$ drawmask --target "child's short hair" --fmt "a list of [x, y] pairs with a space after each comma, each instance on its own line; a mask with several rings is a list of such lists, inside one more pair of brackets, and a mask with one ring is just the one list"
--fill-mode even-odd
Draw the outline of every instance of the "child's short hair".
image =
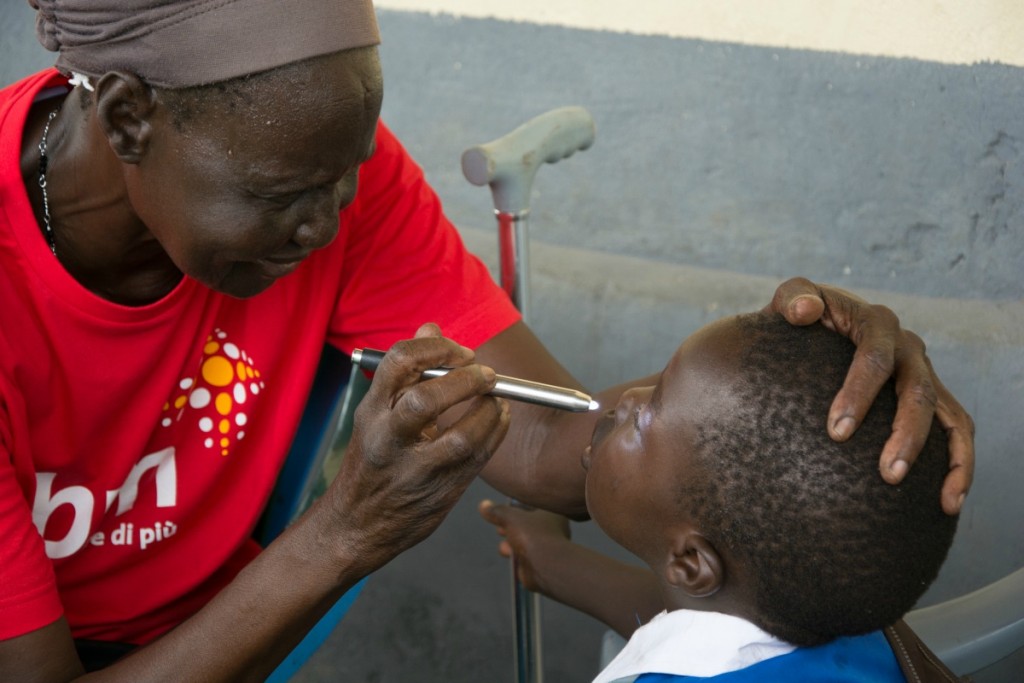
[[923, 451], [901, 484], [887, 484], [878, 472], [879, 456], [890, 433], [896, 404], [893, 382], [883, 387], [861, 427], [847, 443], [836, 443], [827, 435], [825, 417], [850, 365], [854, 348], [847, 339], [818, 325], [805, 328], [792, 327], [776, 315], [759, 313], [738, 317], [737, 324], [745, 339], [739, 374], [737, 410], [708, 419], [699, 429], [697, 459], [703, 464], [708, 486], [703, 490], [685, 490], [682, 497], [711, 543], [723, 546], [748, 569], [755, 583], [757, 622], [763, 629], [793, 644], [810, 646], [842, 636], [866, 633], [890, 625], [907, 613], [935, 578], [951, 544], [958, 520], [941, 510], [940, 492], [947, 468], [947, 438], [935, 423]]

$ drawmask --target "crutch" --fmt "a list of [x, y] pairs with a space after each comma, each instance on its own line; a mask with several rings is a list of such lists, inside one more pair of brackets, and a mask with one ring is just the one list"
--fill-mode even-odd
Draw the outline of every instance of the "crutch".
[[[592, 116], [582, 107], [563, 107], [537, 116], [499, 139], [467, 149], [462, 156], [462, 166], [465, 177], [476, 186], [490, 185], [498, 224], [500, 283], [526, 321], [530, 321], [528, 220], [530, 195], [535, 175], [541, 164], [557, 162], [589, 147], [594, 140], [595, 128]], [[543, 680], [539, 596], [525, 589], [518, 580], [514, 556], [512, 562], [513, 596], [515, 619], [514, 660], [514, 683], [539, 683]]]

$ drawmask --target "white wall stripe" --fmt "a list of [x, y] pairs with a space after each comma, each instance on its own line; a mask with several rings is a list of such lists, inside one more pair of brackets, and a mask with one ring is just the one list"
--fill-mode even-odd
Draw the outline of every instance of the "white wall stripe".
[[377, 8], [451, 14], [464, 17], [489, 18], [598, 30], [712, 40], [764, 46], [807, 49], [893, 57], [908, 57], [940, 62], [967, 64], [990, 60], [1024, 67], [1024, 0], [786, 0], [643, 0], [631, 3], [614, 0], [376, 0]]

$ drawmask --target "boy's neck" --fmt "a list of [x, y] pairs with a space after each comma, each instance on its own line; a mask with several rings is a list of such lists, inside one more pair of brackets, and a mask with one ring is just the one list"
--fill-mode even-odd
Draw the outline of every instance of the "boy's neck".
[[737, 595], [737, 591], [723, 588], [709, 596], [697, 597], [685, 593], [680, 589], [673, 586], [665, 586], [663, 590], [664, 603], [668, 612], [683, 609], [690, 610], [715, 612], [737, 617], [753, 622], [754, 610], [752, 600], [743, 600]]

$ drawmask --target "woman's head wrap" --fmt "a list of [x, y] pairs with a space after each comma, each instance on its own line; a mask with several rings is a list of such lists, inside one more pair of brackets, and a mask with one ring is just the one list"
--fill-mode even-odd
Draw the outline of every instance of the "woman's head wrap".
[[37, 36], [46, 49], [60, 53], [55, 66], [62, 71], [97, 78], [112, 70], [132, 72], [156, 87], [180, 88], [213, 83], [348, 49], [380, 44], [379, 33], [371, 0], [27, 0], [37, 11]]

